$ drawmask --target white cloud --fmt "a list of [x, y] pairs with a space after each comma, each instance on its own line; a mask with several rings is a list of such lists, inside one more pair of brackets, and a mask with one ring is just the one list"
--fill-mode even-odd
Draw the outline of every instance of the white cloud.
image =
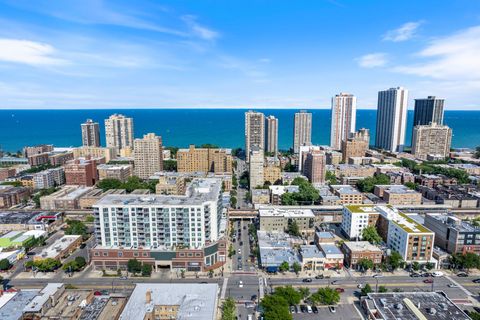
[[207, 40], [214, 40], [220, 36], [218, 32], [199, 24], [196, 17], [192, 15], [184, 15], [183, 17], [182, 15], [182, 20], [186, 23], [193, 33], [195, 35], [202, 39]]
[[414, 64], [395, 67], [393, 70], [397, 72], [436, 79], [474, 83], [479, 83], [480, 79], [480, 61], [479, 57], [480, 47], [480, 26], [476, 26], [461, 31], [453, 35], [435, 40], [431, 42], [421, 51], [415, 56], [428, 60]]
[[12, 62], [37, 66], [48, 66], [66, 64], [67, 60], [60, 59], [55, 57], [56, 49], [48, 44], [26, 40], [12, 39], [0, 38], [0, 61]]
[[417, 21], [419, 22], [408, 22], [396, 29], [388, 31], [383, 38], [383, 40], [389, 41], [398, 42], [406, 41], [412, 38], [415, 34], [418, 28], [422, 23], [422, 21]]
[[387, 54], [383, 53], [370, 53], [372, 54], [367, 54], [356, 59], [356, 60], [361, 67], [366, 68], [372, 68], [385, 66], [387, 64], [388, 60]]

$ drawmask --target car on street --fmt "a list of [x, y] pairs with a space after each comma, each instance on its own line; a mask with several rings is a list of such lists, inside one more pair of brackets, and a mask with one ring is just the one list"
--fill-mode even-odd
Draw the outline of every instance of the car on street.
[[410, 277], [421, 277], [422, 275], [418, 273], [412, 273], [411, 272]]
[[252, 295], [251, 298], [252, 301], [256, 301], [257, 299], [257, 295]]
[[374, 274], [372, 277], [376, 278], [383, 277], [381, 274]]
[[313, 310], [311, 306], [309, 305], [306, 306], [307, 310], [307, 313], [311, 313], [309, 314], [313, 313]]
[[427, 273], [424, 273], [420, 276], [425, 277], [431, 277], [431, 273], [425, 272]]
[[307, 283], [313, 282], [312, 281], [312, 279], [310, 278], [304, 278], [302, 281], [302, 282]]
[[120, 280], [126, 280], [129, 278], [126, 276], [122, 276], [121, 275]]
[[422, 282], [427, 283], [433, 283], [433, 279], [429, 278], [430, 279], [426, 279]]
[[336, 308], [333, 306], [329, 306], [329, 310], [331, 313], [335, 313], [336, 312]]
[[240, 246], [243, 246], [243, 241], [240, 241], [239, 245], [240, 243]]
[[246, 230], [246, 226], [243, 226], [243, 230]]
[[476, 283], [480, 283], [480, 278], [472, 280], [472, 282]]
[[315, 279], [324, 279], [324, 275], [322, 274], [318, 275], [317, 276], [316, 274]]
[[331, 281], [331, 284], [334, 285], [338, 283], [338, 280], [335, 280]]
[[468, 277], [469, 276], [468, 273], [462, 272], [461, 272], [457, 274], [457, 277]]
[[296, 313], [295, 307], [294, 306], [290, 306], [290, 313], [294, 314], [295, 313]]
[[364, 285], [360, 283], [360, 284], [357, 285], [358, 290], [359, 289], [363, 289]]
[[444, 273], [440, 271], [434, 271], [436, 272], [432, 272], [431, 275], [434, 277], [440, 277], [444, 275]]
[[243, 281], [239, 280], [241, 281], [238, 282], [239, 288], [243, 288]]
[[451, 283], [447, 285], [447, 287], [452, 288], [458, 288], [458, 285]]
[[317, 307], [316, 306], [312, 306], [312, 310], [314, 314], [317, 314], [319, 311]]
[[341, 288], [335, 288], [335, 291], [339, 292], [337, 293], [341, 293], [345, 292], [345, 289]]

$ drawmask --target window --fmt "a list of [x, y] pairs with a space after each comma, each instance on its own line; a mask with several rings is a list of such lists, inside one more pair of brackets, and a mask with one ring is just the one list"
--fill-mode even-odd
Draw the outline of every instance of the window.
[[94, 256], [100, 256], [100, 253], [98, 252], [94, 252]]
[[143, 257], [147, 257], [148, 255], [148, 253], [147, 252], [143, 252], [142, 255]]
[[103, 252], [103, 256], [108, 256], [108, 252]]
[[118, 257], [123, 257], [123, 252], [118, 251], [120, 252], [118, 252]]
[[139, 255], [139, 253], [138, 252], [134, 252], [133, 255], [134, 257], [138, 257]]

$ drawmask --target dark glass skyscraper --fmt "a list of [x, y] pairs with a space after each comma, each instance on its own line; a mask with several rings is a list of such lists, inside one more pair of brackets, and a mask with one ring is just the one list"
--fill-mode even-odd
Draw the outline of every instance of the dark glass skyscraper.
[[414, 113], [414, 117], [413, 128], [417, 125], [428, 125], [432, 123], [435, 123], [439, 125], [443, 125], [444, 109], [444, 99], [438, 99], [434, 96], [428, 96], [428, 99], [415, 99]]

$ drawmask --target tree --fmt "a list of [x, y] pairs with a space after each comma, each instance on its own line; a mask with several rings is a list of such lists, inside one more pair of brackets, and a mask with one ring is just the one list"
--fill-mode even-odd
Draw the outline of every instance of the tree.
[[298, 291], [301, 295], [302, 299], [306, 299], [310, 294], [310, 289], [306, 287], [300, 287], [298, 290]]
[[293, 271], [298, 275], [301, 270], [301, 266], [298, 262], [294, 262], [292, 266]]
[[93, 223], [95, 219], [93, 215], [88, 215], [85, 219], [86, 222], [89, 223]]
[[416, 271], [420, 270], [420, 264], [416, 261], [415, 260], [412, 264], [412, 268], [415, 272]]
[[142, 266], [141, 262], [136, 259], [129, 259], [127, 263], [127, 270], [135, 275], [136, 273], [140, 273], [142, 270]]
[[38, 271], [45, 272], [50, 272], [55, 270], [61, 267], [61, 262], [57, 260], [52, 258], [47, 258], [45, 259], [44, 259], [32, 262], [31, 266], [36, 268]]
[[284, 272], [288, 271], [290, 268], [290, 267], [287, 261], [285, 261], [281, 263], [279, 267], [279, 271]]
[[394, 270], [395, 270], [403, 266], [404, 262], [402, 257], [399, 252], [393, 251], [389, 257], [387, 258], [387, 262], [390, 267]]
[[106, 191], [112, 189], [121, 189], [122, 185], [122, 183], [120, 180], [112, 178], [105, 178], [107, 179], [103, 179], [98, 182], [97, 182], [96, 186], [104, 191]]
[[8, 259], [3, 259], [1, 260], [0, 261], [0, 270], [4, 271], [10, 269], [11, 265]]
[[430, 262], [427, 262], [425, 266], [426, 269], [428, 270], [432, 270], [434, 268], [434, 264]]
[[288, 224], [288, 226], [287, 233], [293, 236], [300, 236], [300, 233], [298, 225], [296, 221], [294, 220]]
[[378, 233], [377, 229], [373, 226], [368, 226], [362, 230], [362, 239], [371, 243], [372, 244], [377, 245], [381, 243], [382, 242], [382, 238], [381, 237]]
[[88, 230], [86, 226], [82, 221], [74, 220], [67, 220], [67, 227], [65, 230], [65, 234], [68, 235], [82, 235], [83, 239], [87, 238], [87, 230]]
[[222, 320], [235, 320], [236, 316], [236, 307], [235, 302], [233, 298], [229, 297], [223, 302], [222, 307]]
[[146, 263], [142, 265], [141, 273], [143, 277], [150, 277], [152, 272], [152, 265], [148, 264], [146, 264]]
[[468, 313], [468, 316], [473, 320], [480, 320], [480, 313], [472, 311]]
[[324, 287], [326, 288], [320, 288], [316, 293], [312, 294], [310, 299], [311, 299], [314, 304], [321, 303], [319, 304], [328, 305], [332, 305], [337, 304], [340, 300], [340, 293], [338, 292], [334, 289], [329, 287]]
[[362, 258], [357, 262], [357, 266], [361, 269], [359, 270], [366, 271], [370, 269], [373, 269], [374, 265], [374, 262], [371, 260], [366, 258]]
[[468, 253], [462, 254], [458, 253], [451, 256], [450, 261], [454, 268], [467, 269], [467, 270], [473, 268], [480, 268], [480, 258], [477, 254], [469, 252]]
[[301, 300], [302, 298], [302, 294], [291, 286], [285, 286], [283, 287], [277, 287], [274, 292], [275, 295], [284, 298], [288, 304], [289, 305], [294, 305], [298, 304]]
[[388, 289], [384, 286], [379, 286], [378, 291], [378, 292], [383, 293], [389, 292], [388, 291]]
[[230, 201], [230, 206], [233, 208], [235, 208], [237, 204], [237, 198], [235, 196], [231, 196]]
[[328, 181], [330, 185], [334, 185], [338, 182], [336, 177], [335, 172], [331, 171], [328, 171], [327, 170], [325, 178], [327, 182]]
[[375, 186], [377, 185], [381, 185], [390, 184], [390, 179], [387, 175], [383, 174], [379, 174], [372, 177], [368, 177], [364, 179], [358, 181], [356, 185], [358, 189], [362, 192], [366, 192], [369, 193], [373, 191]]
[[230, 243], [229, 248], [228, 254], [229, 258], [230, 258], [235, 255], [235, 250], [233, 245], [231, 244]]
[[263, 298], [261, 302], [261, 305], [264, 311], [264, 319], [273, 319], [292, 320], [292, 316], [289, 310], [289, 305], [287, 301], [281, 296], [274, 294], [272, 295], [268, 295]]
[[177, 161], [173, 160], [163, 160], [163, 167], [164, 171], [177, 171]]
[[367, 283], [361, 290], [361, 295], [364, 296], [369, 295], [367, 294], [373, 292], [373, 291], [370, 285]]
[[413, 182], [406, 182], [404, 185], [410, 189], [415, 190], [417, 186], [417, 184]]

